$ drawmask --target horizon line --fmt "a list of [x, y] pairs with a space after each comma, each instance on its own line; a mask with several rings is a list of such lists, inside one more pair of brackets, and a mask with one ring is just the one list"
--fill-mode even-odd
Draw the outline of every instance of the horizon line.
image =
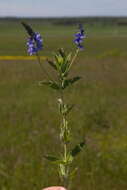
[[52, 18], [50, 19], [55, 18], [97, 18], [95, 17], [100, 18], [104, 17], [105, 19], [105, 17], [108, 18], [117, 18], [121, 17], [126, 18], [127, 16], [127, 15], [123, 16], [125, 15], [92, 15], [78, 16], [10, 16], [6, 15], [8, 16], [2, 16], [1, 14], [0, 18], [13, 18], [18, 19], [22, 18], [33, 19], [47, 19], [45, 18], [49, 19]]

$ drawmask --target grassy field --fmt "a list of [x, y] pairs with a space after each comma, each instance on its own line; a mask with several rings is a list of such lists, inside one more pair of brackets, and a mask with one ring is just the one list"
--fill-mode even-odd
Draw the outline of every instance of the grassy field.
[[[107, 26], [93, 26], [86, 25], [87, 37], [85, 44], [85, 51], [81, 52], [74, 65], [72, 75], [77, 74], [82, 76], [82, 80], [71, 89], [66, 91], [67, 100], [75, 104], [75, 107], [70, 116], [70, 124], [72, 128], [74, 144], [80, 142], [85, 138], [87, 143], [86, 147], [76, 160], [74, 165], [78, 164], [79, 169], [77, 175], [72, 184], [72, 190], [127, 190], [127, 27]], [[57, 177], [55, 168], [43, 159], [43, 155], [47, 153], [56, 153], [59, 149], [59, 122], [58, 117], [56, 93], [49, 89], [43, 86], [39, 87], [38, 83], [44, 78], [36, 61], [14, 60], [0, 60], [0, 190], [39, 190], [43, 187], [60, 184], [59, 180]], [[73, 36], [76, 30], [75, 26], [66, 26], [42, 25], [41, 22], [33, 22], [32, 26], [41, 33], [44, 39], [44, 49], [40, 55], [51, 57], [53, 52], [62, 47], [74, 52]], [[25, 46], [27, 35], [19, 22], [0, 22], [0, 56], [23, 56], [27, 54]], [[44, 66], [48, 68], [46, 62], [43, 61]]]

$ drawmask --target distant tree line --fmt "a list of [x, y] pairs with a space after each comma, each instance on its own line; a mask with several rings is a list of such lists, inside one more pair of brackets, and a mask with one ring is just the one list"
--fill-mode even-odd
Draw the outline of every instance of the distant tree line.
[[16, 22], [22, 20], [42, 23], [47, 24], [45, 23], [56, 25], [75, 25], [81, 23], [81, 24], [96, 25], [118, 25], [122, 26], [123, 25], [127, 25], [127, 17], [73, 17], [69, 18], [65, 17], [57, 18], [25, 18], [9, 17], [2, 17], [1, 19], [0, 17], [0, 22], [7, 22], [5, 21]]

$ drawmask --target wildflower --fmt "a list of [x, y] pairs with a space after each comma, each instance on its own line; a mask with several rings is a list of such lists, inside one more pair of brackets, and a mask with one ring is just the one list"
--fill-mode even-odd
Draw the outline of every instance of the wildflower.
[[38, 51], [42, 50], [43, 46], [42, 42], [43, 42], [41, 35], [38, 33], [34, 33], [33, 36], [31, 36], [29, 37], [27, 42], [28, 52], [30, 55], [36, 54]]
[[77, 46], [79, 49], [83, 49], [83, 47], [82, 43], [84, 38], [86, 38], [86, 35], [84, 34], [84, 30], [82, 26], [83, 25], [79, 25], [79, 29], [80, 31], [75, 34], [75, 38], [74, 42]]
[[42, 44], [43, 41], [41, 35], [39, 33], [35, 32], [33, 32], [35, 31], [31, 28], [32, 27], [27, 24], [23, 22], [21, 22], [21, 23], [27, 32], [29, 36], [27, 43], [28, 51], [29, 54], [31, 55], [35, 54], [39, 51], [42, 50], [43, 46], [43, 42]]

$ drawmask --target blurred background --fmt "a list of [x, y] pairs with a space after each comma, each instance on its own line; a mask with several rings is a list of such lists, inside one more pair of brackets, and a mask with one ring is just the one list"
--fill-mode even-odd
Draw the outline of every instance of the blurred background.
[[49, 68], [45, 59], [47, 57], [52, 59], [53, 53], [61, 47], [65, 49], [67, 53], [71, 51], [74, 55], [76, 48], [74, 42], [74, 35], [78, 30], [78, 23], [83, 24], [87, 37], [84, 42], [85, 49], [79, 53], [79, 57], [76, 59], [71, 76], [80, 75], [83, 79], [70, 89], [66, 91], [65, 96], [68, 102], [75, 104], [74, 110], [70, 115], [69, 122], [73, 135], [73, 146], [85, 139], [87, 143], [85, 149], [75, 160], [74, 166], [78, 166], [78, 172], [72, 183], [72, 190], [90, 190], [126, 190], [127, 188], [127, 119], [127, 2], [124, 0], [93, 0], [85, 1], [81, 0], [75, 1], [69, 0], [59, 1], [39, 0], [35, 1], [29, 0], [25, 1], [11, 0], [1, 0], [0, 3], [0, 189], [3, 190], [38, 190], [43, 187], [60, 184], [57, 174], [56, 168], [48, 163], [42, 156], [48, 153], [56, 153], [60, 150], [59, 133], [59, 114], [57, 108], [57, 92], [51, 90], [46, 87], [37, 84], [46, 77], [42, 73], [39, 66], [33, 56], [29, 61], [26, 47], [27, 35], [21, 23], [23, 21], [31, 25], [33, 29], [42, 35], [44, 42], [44, 49], [40, 53], [43, 59], [42, 62], [43, 66], [51, 72], [53, 71]]

